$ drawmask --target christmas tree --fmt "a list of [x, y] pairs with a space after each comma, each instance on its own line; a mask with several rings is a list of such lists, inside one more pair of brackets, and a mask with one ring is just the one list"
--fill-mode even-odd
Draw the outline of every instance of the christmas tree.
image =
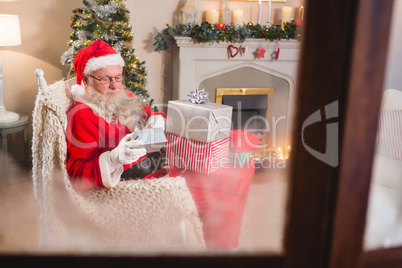
[[[138, 58], [134, 54], [135, 50], [130, 46], [133, 39], [132, 27], [129, 22], [129, 12], [123, 3], [124, 0], [83, 0], [84, 8], [76, 8], [72, 10], [73, 15], [70, 19], [71, 23], [70, 26], [73, 31], [67, 44], [70, 48], [64, 52], [61, 58], [62, 65], [69, 66], [68, 78], [75, 76], [73, 64], [73, 60], [77, 52], [81, 49], [91, 44], [96, 40], [101, 39], [109, 44], [121, 55], [125, 62], [125, 66], [123, 70], [123, 74], [125, 78], [124, 82], [127, 89], [139, 96], [142, 96], [144, 100], [148, 100], [149, 96], [145, 87], [147, 75], [144, 65], [144, 61], [140, 62]], [[153, 100], [151, 99], [149, 104], [152, 105]]]

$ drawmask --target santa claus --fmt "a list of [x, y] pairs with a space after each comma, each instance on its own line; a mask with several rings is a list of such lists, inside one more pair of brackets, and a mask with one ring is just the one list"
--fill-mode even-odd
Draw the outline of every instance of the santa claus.
[[73, 64], [76, 73], [77, 85], [72, 86], [72, 92], [74, 103], [67, 113], [68, 124], [67, 129], [67, 171], [71, 179], [74, 188], [78, 191], [86, 191], [95, 187], [115, 187], [122, 178], [130, 177], [139, 178], [151, 178], [160, 176], [165, 174], [160, 159], [155, 162], [155, 153], [152, 160], [146, 165], [141, 166], [141, 161], [150, 156], [143, 147], [140, 141], [131, 139], [132, 132], [138, 129], [158, 127], [165, 128], [165, 115], [161, 113], [154, 113], [149, 106], [144, 106], [141, 99], [124, 89], [122, 70], [124, 66], [124, 60], [114, 49], [102, 40], [97, 40], [89, 46], [82, 49], [76, 54]]

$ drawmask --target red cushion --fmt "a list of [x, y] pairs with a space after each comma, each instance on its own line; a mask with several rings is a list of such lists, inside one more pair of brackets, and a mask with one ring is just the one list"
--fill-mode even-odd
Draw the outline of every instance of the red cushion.
[[230, 133], [230, 141], [229, 150], [232, 152], [240, 152], [253, 151], [258, 149], [259, 139], [259, 137], [252, 133], [246, 130], [242, 130], [238, 129], [240, 130], [231, 130]]
[[229, 166], [218, 170], [211, 174], [207, 175], [173, 167], [169, 167], [169, 172], [170, 176], [183, 176], [186, 180], [187, 185], [190, 192], [197, 207], [198, 212], [203, 223], [203, 232], [206, 245], [208, 249], [229, 249], [239, 247], [239, 237], [245, 208], [249, 190], [250, 180], [255, 171], [253, 158], [249, 163], [247, 163], [242, 167]]

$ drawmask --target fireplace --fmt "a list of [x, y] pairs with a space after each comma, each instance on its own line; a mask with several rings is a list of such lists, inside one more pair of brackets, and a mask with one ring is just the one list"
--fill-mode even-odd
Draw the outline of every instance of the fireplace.
[[[267, 95], [264, 99], [265, 101], [258, 102], [259, 109], [254, 109], [253, 113], [262, 114], [266, 106], [265, 116], [269, 126], [269, 137], [262, 135], [269, 150], [282, 150], [290, 146], [291, 130], [290, 118], [293, 112], [293, 106], [295, 94], [295, 83], [299, 57], [299, 42], [295, 40], [286, 40], [280, 41], [280, 54], [277, 61], [270, 56], [278, 43], [265, 40], [248, 39], [240, 45], [247, 48], [247, 52], [233, 57], [229, 56], [228, 51], [229, 43], [196, 44], [186, 37], [176, 37], [177, 46], [173, 51], [173, 99], [186, 99], [188, 94], [195, 89], [204, 89], [208, 92], [209, 100], [221, 103], [226, 103], [221, 96], [222, 90], [229, 92], [241, 91], [248, 93], [242, 94], [222, 94], [232, 96], [225, 100], [231, 102], [240, 101], [241, 105], [245, 105], [239, 96], [252, 95]], [[254, 53], [259, 47], [264, 47], [266, 51], [264, 58], [257, 59]], [[272, 90], [270, 94], [261, 92], [266, 89]], [[256, 94], [256, 90], [260, 90], [260, 92]], [[239, 124], [235, 120], [234, 124]]]

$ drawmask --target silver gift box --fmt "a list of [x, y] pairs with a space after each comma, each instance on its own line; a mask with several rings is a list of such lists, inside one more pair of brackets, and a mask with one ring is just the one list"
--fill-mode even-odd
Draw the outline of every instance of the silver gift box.
[[210, 102], [202, 104], [195, 104], [187, 100], [168, 101], [166, 132], [171, 134], [190, 139], [205, 142], [209, 142], [222, 139], [229, 137], [232, 119], [232, 106], [224, 105]]
[[132, 139], [137, 140], [141, 140], [142, 143], [148, 154], [149, 153], [158, 151], [166, 144], [167, 140], [166, 137], [162, 128], [156, 128], [152, 129], [149, 129], [139, 130], [133, 133], [132, 138]]

